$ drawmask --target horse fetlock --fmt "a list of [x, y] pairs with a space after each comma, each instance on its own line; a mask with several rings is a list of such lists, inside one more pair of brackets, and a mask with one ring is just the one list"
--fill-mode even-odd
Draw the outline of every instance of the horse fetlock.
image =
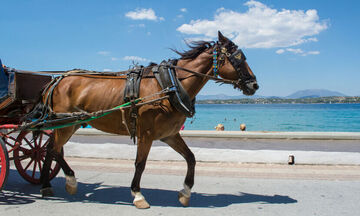
[[45, 197], [49, 197], [54, 195], [53, 189], [51, 187], [48, 187], [40, 189], [40, 192], [43, 198]]
[[180, 190], [178, 196], [179, 202], [184, 206], [188, 206], [189, 204], [190, 199], [191, 195], [191, 188], [185, 184], [184, 185], [184, 189]]
[[149, 203], [145, 200], [145, 197], [140, 193], [142, 192], [135, 192], [131, 191], [132, 196], [134, 197], [133, 204], [134, 204], [136, 208], [141, 209], [145, 209], [150, 208], [150, 207]]
[[66, 177], [66, 183], [65, 188], [67, 192], [71, 195], [72, 195], [76, 194], [77, 190], [77, 185], [78, 185], [75, 177], [73, 176], [67, 176], [66, 174], [65, 179]]

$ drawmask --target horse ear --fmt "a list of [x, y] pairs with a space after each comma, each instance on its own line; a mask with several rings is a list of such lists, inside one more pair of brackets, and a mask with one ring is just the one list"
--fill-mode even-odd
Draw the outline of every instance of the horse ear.
[[218, 41], [222, 43], [226, 43], [228, 40], [229, 39], [224, 36], [223, 35], [219, 30], [218, 32]]

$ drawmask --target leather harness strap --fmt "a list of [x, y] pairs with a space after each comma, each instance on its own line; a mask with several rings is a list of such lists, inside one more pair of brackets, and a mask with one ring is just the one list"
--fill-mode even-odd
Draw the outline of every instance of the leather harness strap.
[[179, 80], [176, 76], [176, 72], [173, 66], [177, 64], [177, 60], [171, 60], [167, 61], [163, 61], [160, 65], [152, 67], [152, 71], [155, 77], [162, 88], [163, 89], [169, 88], [171, 91], [168, 93], [170, 97], [169, 100], [170, 102], [178, 111], [182, 113], [187, 117], [192, 117], [195, 113], [195, 100], [196, 99], [192, 100], [186, 91], [182, 86], [181, 82]]
[[[139, 98], [140, 92], [140, 86], [141, 80], [143, 76], [144, 67], [135, 65], [128, 73], [127, 75], [127, 79], [124, 91], [124, 102], [130, 102], [135, 100]], [[135, 145], [136, 140], [136, 123], [138, 115], [138, 107], [136, 107], [134, 102], [132, 102], [131, 105], [130, 112], [130, 116], [129, 127], [125, 125], [128, 129], [130, 134], [131, 140], [132, 138]]]

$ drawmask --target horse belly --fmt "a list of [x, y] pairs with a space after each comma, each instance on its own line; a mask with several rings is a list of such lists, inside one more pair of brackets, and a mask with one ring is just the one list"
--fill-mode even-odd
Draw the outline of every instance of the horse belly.
[[94, 128], [107, 133], [122, 135], [129, 135], [128, 131], [127, 131], [126, 127], [123, 123], [120, 111], [116, 111], [116, 112], [107, 116], [102, 117], [99, 119], [89, 122], [89, 125]]

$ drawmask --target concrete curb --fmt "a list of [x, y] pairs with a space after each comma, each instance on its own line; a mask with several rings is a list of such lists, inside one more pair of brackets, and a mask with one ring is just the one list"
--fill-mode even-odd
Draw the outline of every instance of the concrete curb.
[[[193, 130], [184, 130], [179, 133], [184, 137], [196, 137], [219, 138], [230, 138], [253, 139], [296, 139], [319, 140], [360, 140], [360, 132], [281, 132], [259, 131], [215, 131]], [[116, 134], [112, 134], [106, 133], [95, 129], [89, 128], [84, 129], [80, 129], [74, 134], [79, 135], [105, 135], [107, 136], [112, 135], [117, 136]]]
[[[276, 164], [287, 164], [289, 155], [294, 155], [296, 164], [321, 165], [360, 165], [360, 153], [356, 152], [331, 152], [309, 151], [279, 150], [258, 150], [222, 149], [208, 148], [192, 147], [191, 149], [195, 156], [197, 161], [208, 162], [253, 163]], [[135, 145], [107, 143], [95, 144], [86, 144], [69, 141], [67, 145], [64, 146], [66, 156], [74, 157], [93, 158], [119, 159], [128, 160], [135, 160], [137, 148], [138, 147]], [[148, 159], [148, 160], [157, 161], [185, 161], [181, 156], [168, 146], [152, 146]]]

